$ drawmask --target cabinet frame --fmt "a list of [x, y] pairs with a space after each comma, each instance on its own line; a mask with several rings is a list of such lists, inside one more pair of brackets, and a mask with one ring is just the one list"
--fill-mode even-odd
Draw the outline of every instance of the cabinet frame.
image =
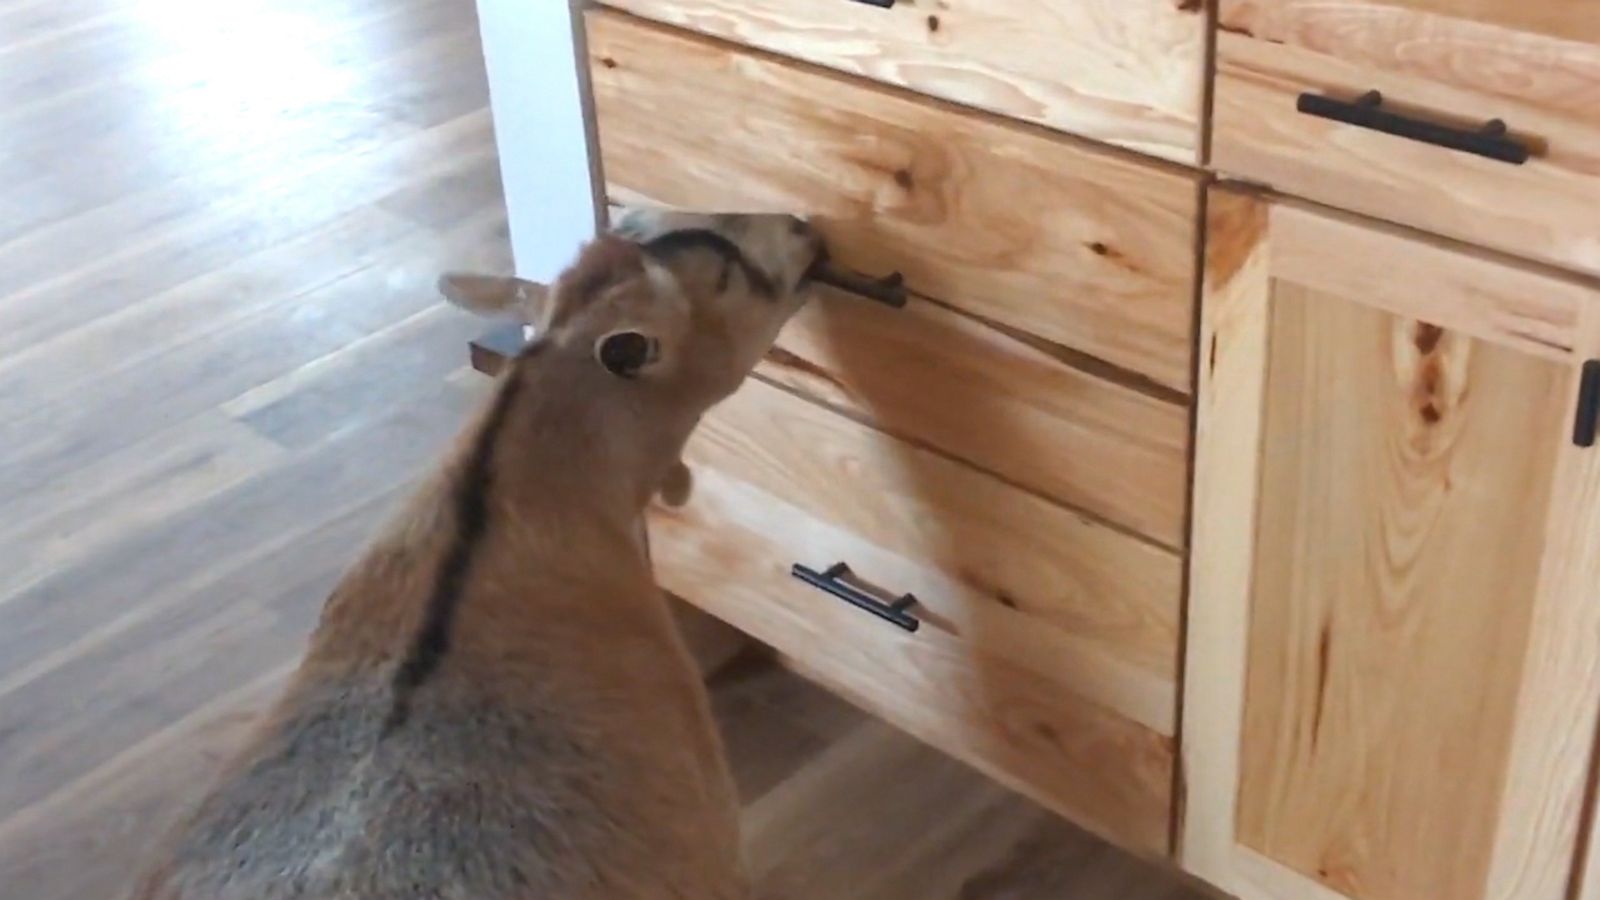
[[[1226, 186], [1210, 190], [1199, 350], [1193, 527], [1184, 688], [1180, 861], [1187, 870], [1245, 900], [1352, 900], [1343, 894], [1241, 844], [1236, 837], [1264, 421], [1271, 305], [1277, 281], [1330, 291], [1388, 313], [1417, 319], [1565, 366], [1575, 404], [1582, 362], [1600, 355], [1600, 287], [1311, 207]], [[1499, 900], [1562, 900], [1574, 876], [1600, 705], [1600, 452], [1575, 446], [1568, 435], [1558, 445], [1527, 646], [1483, 897]]]

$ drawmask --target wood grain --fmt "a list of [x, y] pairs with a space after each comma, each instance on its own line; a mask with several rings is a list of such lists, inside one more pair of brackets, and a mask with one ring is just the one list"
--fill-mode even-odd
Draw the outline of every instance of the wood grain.
[[824, 290], [784, 328], [777, 346], [758, 371], [777, 382], [863, 418], [890, 433], [938, 449], [1052, 499], [1096, 515], [1170, 547], [1183, 545], [1189, 436], [1187, 408], [1073, 368], [1031, 342], [932, 303], [914, 302], [899, 311], [831, 290]]
[[[378, 205], [392, 193], [418, 185], [413, 179], [446, 178], [493, 156], [490, 118], [481, 108], [444, 124], [324, 168], [306, 167], [298, 181], [263, 181], [252, 193], [216, 191], [203, 200], [189, 196], [199, 188], [187, 182], [164, 183], [47, 226], [0, 247], [0, 293], [6, 294], [0, 347], [8, 356], [37, 359], [41, 343], [111, 314], [136, 315], [126, 301], [160, 296], [170, 303], [193, 291], [206, 291], [216, 304], [256, 291], [292, 293], [330, 281], [371, 261], [369, 254], [399, 236], [406, 221]], [[354, 218], [381, 239], [369, 245], [351, 227]], [[297, 256], [301, 266], [279, 274], [272, 268]]]
[[[1167, 691], [1175, 674], [1179, 557], [1081, 518], [960, 465], [892, 439], [759, 382], [752, 382], [709, 416], [685, 456], [693, 467], [715, 470], [805, 514], [854, 534], [856, 539], [916, 563], [927, 586], [924, 613], [938, 615], [943, 627], [977, 643], [1016, 644], [1009, 652], [1075, 690], [1097, 696], [1098, 683], [1125, 667], [1146, 674], [1131, 683]], [[1068, 669], [1084, 650], [1083, 666], [1100, 657], [1116, 666], [1103, 676], [1076, 683]], [[792, 560], [825, 566], [838, 560], [817, 560], [801, 555]], [[1081, 650], [1065, 655], [1057, 641], [1074, 642]], [[911, 586], [885, 583], [885, 590], [912, 590]], [[1170, 734], [1170, 719], [1163, 714], [1160, 729]]]
[[128, 872], [140, 866], [171, 823], [193, 803], [244, 738], [251, 723], [265, 713], [290, 670], [287, 661], [234, 690], [217, 693], [144, 740], [122, 749], [90, 774], [68, 784], [40, 803], [0, 822], [0, 875], [9, 886], [24, 886], [17, 895], [28, 900], [79, 900], [90, 897], [118, 897], [127, 891]]
[[[977, 784], [970, 769], [880, 724], [858, 727], [814, 754], [794, 775], [747, 805], [747, 847], [756, 876], [758, 900], [787, 900], [810, 897], [857, 897], [885, 900], [1005, 900], [1060, 898], [1087, 900], [1197, 900], [1197, 894], [1178, 886], [1173, 873], [1133, 862], [1127, 856], [1075, 837], [1077, 829], [1039, 809], [1033, 816], [1018, 815], [1020, 802], [992, 784]], [[821, 804], [822, 797], [850, 797], [879, 814], [860, 816], [855, 803]]]
[[[1221, 189], [1213, 192], [1203, 338], [1185, 705], [1183, 864], [1245, 900], [1396, 900], [1418, 896], [1553, 900], [1567, 896], [1587, 790], [1600, 689], [1600, 646], [1594, 608], [1594, 458], [1568, 441], [1578, 361], [1600, 351], [1600, 289], [1391, 232], [1364, 257], [1328, 251], [1357, 246], [1352, 221]], [[1530, 313], [1546, 327], [1560, 320], [1561, 348], [1506, 323]], [[1368, 267], [1392, 272], [1399, 288], [1380, 287]], [[1531, 304], [1506, 317], [1502, 304], [1520, 297]], [[1409, 311], [1400, 298], [1406, 284], [1418, 287]]]
[[689, 2], [682, 0], [607, 0], [611, 5], [645, 16], [895, 84], [1012, 117], [1036, 122], [1186, 164], [1197, 161], [1206, 22], [1201, 5], [1165, 0], [985, 0], [902, 1], [891, 8], [785, 0]]
[[[1219, 170], [1319, 201], [1593, 274], [1600, 273], [1600, 229], [1592, 212], [1600, 193], [1600, 32], [1592, 9], [1582, 2], [1474, 3], [1270, 0], [1223, 0], [1220, 11], [1212, 161]], [[1475, 128], [1496, 117], [1535, 149], [1527, 165], [1510, 165], [1297, 113], [1296, 96], [1304, 91], [1349, 99], [1373, 88], [1382, 91], [1388, 106], [1434, 121]]]
[[1548, 270], [1465, 251], [1460, 244], [1439, 241], [1356, 218], [1281, 203], [1271, 208], [1274, 277], [1325, 293], [1361, 298], [1363, 303], [1400, 315], [1437, 322], [1449, 321], [1453, 330], [1529, 355], [1568, 364], [1581, 356], [1584, 316], [1594, 302], [1595, 290], [1591, 281], [1563, 277]]
[[18, 562], [0, 573], [0, 598], [10, 597], [25, 586], [106, 549], [127, 534], [167, 521], [189, 508], [283, 465], [286, 454], [279, 446], [225, 416], [208, 413], [189, 419], [134, 445], [132, 449], [82, 467], [73, 481], [21, 495], [7, 507], [9, 520], [0, 529], [0, 541]]
[[1403, 10], [1447, 15], [1455, 19], [1504, 27], [1509, 29], [1592, 43], [1600, 43], [1600, 22], [1587, 13], [1592, 11], [1583, 0], [1528, 0], [1512, 3], [1505, 0], [1382, 0], [1383, 5]]
[[669, 31], [611, 12], [595, 11], [585, 18], [603, 165], [613, 200], [705, 209], [806, 213], [818, 220], [839, 263], [869, 274], [902, 271], [911, 290], [1070, 347], [1184, 393], [1189, 391], [1197, 189], [1195, 175], [1123, 159], [1012, 125], [891, 94], [841, 77]]
[[[469, 22], [437, 22], [414, 31], [405, 17], [375, 19], [341, 34], [337, 10], [307, 9], [297, 22], [294, 11], [263, 0], [207, 10], [212, 16], [176, 26], [147, 19], [132, 29], [127, 39], [171, 41], [151, 73], [123, 73], [0, 112], [6, 151], [0, 158], [0, 173], [26, 197], [44, 202], [21, 217], [0, 222], [0, 240], [13, 238], [138, 194], [178, 192], [185, 207], [199, 209], [291, 179], [296, 170], [310, 176], [331, 162], [346, 161], [480, 107], [484, 73], [455, 65], [463, 53], [477, 53], [477, 37]], [[341, 61], [372, 53], [360, 73], [343, 67]], [[218, 40], [218, 35], [241, 34], [255, 26], [254, 41]], [[99, 153], [62, 153], [61, 147], [91, 147]], [[311, 77], [285, 78], [281, 73], [290, 66]], [[291, 153], [297, 165], [284, 165]]]
[[[1171, 746], [1160, 741], [1173, 733], [1175, 647], [1165, 625], [1176, 612], [1178, 560], [1164, 552], [1088, 522], [934, 454], [911, 447], [756, 380], [709, 415], [685, 456], [697, 475], [689, 509], [658, 509], [652, 517], [651, 550], [664, 586], [786, 654], [789, 664], [853, 698], [861, 705], [1073, 816], [1151, 853], [1165, 846], [1163, 798], [1170, 789]], [[891, 653], [874, 631], [891, 627], [826, 597], [824, 623], [800, 624], [816, 597], [794, 613], [764, 609], [796, 589], [787, 567], [797, 561], [819, 568], [847, 560], [870, 587], [892, 595], [914, 592], [925, 627], [904, 648]], [[1079, 734], [1068, 752], [1081, 768], [1109, 742], [1121, 748], [1094, 767], [1132, 765], [1137, 784], [1111, 788], [1124, 796], [1085, 795], [1061, 782], [1051, 748], [1035, 744], [1040, 728], [1048, 735]], [[477, 357], [493, 369], [494, 348], [514, 352], [515, 334], [511, 342], [479, 340]], [[1046, 724], [1032, 728], [1012, 718], [1042, 716]]]
[[1432, 895], [1474, 900], [1483, 894], [1516, 710], [1517, 685], [1530, 641], [1530, 614], [1546, 535], [1526, 523], [1546, 521], [1555, 453], [1570, 404], [1564, 367], [1330, 295], [1282, 286], [1274, 293], [1250, 626], [1237, 840], [1349, 896], [1387, 900]]
[[[1173, 744], [1158, 733], [1085, 698], [1073, 680], [1073, 651], [1063, 647], [1056, 652], [1063, 664], [1048, 674], [1040, 672], [1027, 646], [999, 642], [970, 627], [954, 628], [945, 617], [950, 602], [903, 576], [917, 567], [844, 532], [709, 468], [701, 471], [695, 499], [685, 509], [659, 514], [652, 519], [652, 548], [662, 585], [773, 647], [794, 667], [883, 718], [1121, 844], [1147, 854], [1165, 854]], [[926, 624], [915, 634], [903, 632], [790, 577], [789, 564], [827, 554], [845, 554], [860, 574], [888, 591], [914, 590], [927, 601]]]
[[[1555, 464], [1551, 515], [1544, 529], [1545, 551], [1530, 625], [1532, 637], [1516, 700], [1516, 720], [1487, 890], [1490, 897], [1561, 896], [1568, 887], [1569, 862], [1576, 854], [1579, 867], [1572, 874], [1572, 894], [1583, 900], [1600, 895], [1600, 884], [1595, 883], [1594, 776], [1600, 752], [1595, 743], [1600, 699], [1600, 554], [1595, 551], [1600, 530], [1600, 454], [1563, 440]], [[1600, 302], [1585, 307], [1579, 345], [1581, 356], [1600, 359]], [[1576, 396], [1578, 372], [1569, 370], [1566, 397]], [[1580, 836], [1579, 827], [1587, 814], [1589, 834]]]
[[1203, 361], [1198, 372], [1191, 550], [1184, 653], [1181, 824], [1177, 855], [1181, 866], [1202, 879], [1251, 900], [1284, 900], [1280, 894], [1245, 894], [1248, 886], [1237, 874], [1235, 829], [1248, 643], [1250, 578], [1254, 559], [1269, 314], [1271, 258], [1268, 204], [1248, 195], [1212, 189], [1207, 204], [1207, 257], [1201, 306], [1200, 345]]

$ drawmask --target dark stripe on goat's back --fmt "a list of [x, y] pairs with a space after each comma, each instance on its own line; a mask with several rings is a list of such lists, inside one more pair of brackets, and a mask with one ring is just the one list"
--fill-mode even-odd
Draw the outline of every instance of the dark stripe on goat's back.
[[477, 547], [488, 530], [489, 494], [492, 489], [494, 448], [521, 387], [521, 376], [514, 365], [504, 382], [452, 488], [451, 498], [455, 531], [437, 569], [420, 628], [393, 678], [393, 704], [384, 726], [385, 735], [406, 723], [413, 693], [436, 672], [450, 648], [453, 627], [467, 586], [466, 582]]

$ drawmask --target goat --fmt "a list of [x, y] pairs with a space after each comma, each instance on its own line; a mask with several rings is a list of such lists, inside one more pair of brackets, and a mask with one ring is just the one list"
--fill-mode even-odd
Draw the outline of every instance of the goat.
[[449, 275], [440, 281], [446, 298], [477, 313], [517, 314], [536, 326], [536, 339], [504, 369], [484, 409], [468, 424], [444, 460], [335, 587], [286, 690], [196, 809], [180, 823], [134, 893], [135, 900], [726, 900], [747, 896], [739, 861], [737, 803], [704, 689], [653, 578], [638, 525], [652, 495], [686, 489], [679, 454], [703, 414], [738, 387], [801, 305], [823, 245], [810, 225], [791, 216], [721, 216], [639, 211], [590, 244], [549, 289], [513, 278]]

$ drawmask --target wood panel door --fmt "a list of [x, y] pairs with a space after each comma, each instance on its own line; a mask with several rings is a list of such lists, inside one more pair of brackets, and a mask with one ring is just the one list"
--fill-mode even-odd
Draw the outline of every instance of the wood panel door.
[[1211, 193], [1198, 403], [1196, 484], [1182, 759], [1186, 792], [1180, 858], [1189, 870], [1246, 900], [1562, 900], [1573, 875], [1600, 697], [1600, 447], [1577, 446], [1574, 421], [1586, 360], [1600, 356], [1600, 288], [1352, 219], [1220, 189]]

